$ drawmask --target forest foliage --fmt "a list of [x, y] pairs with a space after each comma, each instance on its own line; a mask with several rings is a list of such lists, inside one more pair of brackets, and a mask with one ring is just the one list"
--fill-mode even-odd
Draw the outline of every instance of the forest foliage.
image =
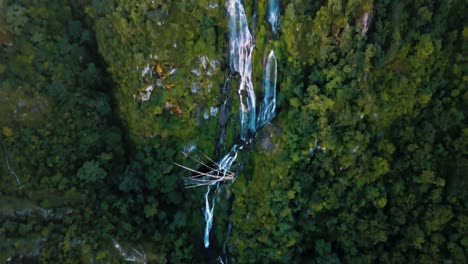
[[[128, 255], [144, 252], [144, 260], [150, 263], [214, 263], [226, 242], [230, 261], [234, 263], [280, 263], [291, 262], [318, 263], [467, 263], [468, 228], [466, 172], [468, 168], [467, 88], [466, 39], [466, 1], [405, 1], [373, 0], [281, 1], [280, 31], [276, 36], [272, 34], [266, 18], [267, 0], [243, 1], [256, 42], [253, 57], [253, 75], [256, 92], [261, 95], [263, 59], [272, 48], [278, 59], [278, 100], [277, 117], [258, 132], [254, 143], [241, 153], [233, 169], [238, 175], [234, 184], [222, 186], [218, 193], [211, 249], [203, 248], [203, 190], [183, 188], [183, 179], [190, 173], [175, 166], [173, 162], [194, 166], [181, 152], [193, 145], [216, 160], [235, 142], [239, 132], [237, 91], [234, 84], [226, 94], [222, 92], [228, 69], [226, 12], [222, 1], [161, 1], [110, 0], [56, 1], [46, 5], [30, 0], [0, 0], [0, 260], [12, 263], [27, 261], [46, 263], [106, 263], [125, 262], [125, 255], [115, 247], [117, 241]], [[225, 97], [233, 98], [224, 144], [218, 144], [221, 114], [213, 111], [221, 106]], [[231, 223], [233, 232], [227, 237], [227, 228]]]

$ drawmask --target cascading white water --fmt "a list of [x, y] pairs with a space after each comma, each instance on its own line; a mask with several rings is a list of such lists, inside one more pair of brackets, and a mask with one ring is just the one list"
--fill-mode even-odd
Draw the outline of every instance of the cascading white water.
[[254, 39], [248, 27], [248, 22], [243, 5], [240, 0], [232, 0], [225, 2], [229, 17], [229, 48], [230, 68], [231, 74], [238, 73], [240, 76], [240, 85], [238, 91], [240, 99], [240, 111], [241, 131], [240, 135], [242, 141], [251, 140], [250, 135], [256, 132], [256, 100], [252, 80], [252, 54], [254, 46]]
[[[240, 84], [238, 89], [238, 93], [240, 100], [240, 105], [239, 109], [241, 126], [240, 139], [244, 142], [248, 143], [252, 140], [251, 136], [255, 133], [257, 127], [256, 120], [256, 99], [252, 79], [252, 54], [254, 46], [254, 39], [248, 27], [248, 22], [243, 5], [240, 0], [227, 0], [226, 7], [229, 17], [229, 56], [230, 76], [236, 73], [240, 75]], [[205, 207], [204, 211], [206, 224], [204, 238], [204, 244], [207, 249], [210, 245], [209, 238], [209, 234], [212, 226], [214, 205], [214, 200], [212, 201], [213, 205], [209, 208], [209, 194], [212, 186], [207, 186], [207, 191], [205, 195]], [[223, 157], [217, 164], [218, 169], [216, 173], [220, 171], [227, 172], [230, 168], [237, 157], [238, 146], [234, 145], [228, 154]], [[215, 185], [219, 185], [218, 181]]]
[[[204, 235], [204, 245], [207, 249], [210, 244], [209, 237], [213, 222], [216, 190], [222, 182], [235, 180], [235, 174], [229, 171], [237, 156], [239, 150], [242, 150], [245, 144], [250, 144], [254, 137], [256, 131], [275, 117], [276, 103], [277, 60], [272, 49], [266, 60], [263, 79], [264, 97], [260, 109], [258, 119], [256, 117], [256, 99], [252, 79], [252, 54], [254, 46], [254, 39], [248, 27], [248, 20], [241, 0], [226, 0], [226, 7], [229, 18], [229, 55], [230, 77], [237, 73], [240, 75], [240, 84], [238, 88], [238, 93], [240, 100], [240, 105], [239, 109], [241, 129], [240, 134], [241, 145], [234, 145], [226, 155], [218, 162], [213, 162], [215, 168], [208, 167], [211, 171], [208, 173], [199, 173], [203, 178], [196, 177], [191, 179], [191, 187], [207, 185], [207, 190], [205, 194], [205, 206], [203, 210], [206, 224]], [[279, 26], [279, 0], [270, 0], [267, 19], [272, 26], [273, 33]], [[220, 138], [220, 143], [223, 140], [224, 128]], [[226, 108], [227, 101], [225, 101], [222, 109]], [[193, 172], [197, 171], [184, 167]], [[211, 200], [210, 197], [210, 192], [213, 192]], [[223, 109], [220, 113], [225, 114]], [[230, 80], [229, 76], [226, 82]]]
[[207, 191], [205, 194], [205, 207], [203, 211], [205, 219], [206, 224], [205, 228], [204, 241], [205, 248], [208, 248], [210, 243], [209, 240], [209, 236], [212, 226], [213, 219], [214, 213], [214, 205], [215, 207], [214, 194], [211, 202], [211, 206], [210, 207], [209, 194], [211, 189], [211, 185], [207, 186]]
[[216, 164], [216, 169], [209, 172], [208, 174], [219, 178], [212, 180], [212, 183], [207, 186], [207, 190], [205, 194], [205, 209], [203, 210], [206, 224], [205, 228], [204, 239], [204, 244], [205, 248], [208, 248], [210, 244], [209, 239], [209, 235], [212, 227], [214, 211], [214, 207], [215, 203], [214, 198], [215, 193], [214, 192], [210, 207], [209, 194], [213, 185], [216, 185], [215, 190], [219, 187], [219, 183], [226, 177], [234, 161], [236, 160], [238, 151], [238, 146], [234, 145], [231, 149], [229, 153], [224, 156], [221, 161]]
[[263, 80], [264, 97], [259, 109], [259, 112], [257, 122], [257, 129], [261, 128], [264, 125], [275, 117], [276, 103], [276, 94], [277, 72], [277, 61], [273, 50], [272, 49], [266, 60], [266, 63], [264, 67]]
[[279, 19], [280, 13], [279, 4], [279, 0], [269, 0], [268, 2], [267, 21], [271, 24], [273, 33], [276, 33], [279, 27]]

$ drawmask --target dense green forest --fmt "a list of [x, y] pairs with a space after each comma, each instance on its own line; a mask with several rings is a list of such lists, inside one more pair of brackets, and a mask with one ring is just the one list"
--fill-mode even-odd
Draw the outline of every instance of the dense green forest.
[[223, 185], [218, 189], [210, 249], [203, 246], [203, 188], [185, 188], [183, 180], [191, 174], [173, 163], [195, 168], [198, 164], [191, 161], [181, 152], [194, 145], [207, 156], [217, 160], [238, 140], [240, 123], [233, 117], [226, 128], [225, 143], [219, 145], [221, 113], [213, 112], [213, 106], [222, 106], [224, 97], [234, 98], [231, 111], [239, 111], [236, 87], [224, 92], [224, 81], [228, 75], [228, 27], [225, 1], [207, 0], [58, 0], [54, 1], [0, 0], [0, 263], [220, 263], [220, 259], [232, 263], [468, 263], [468, 126], [467, 4], [464, 0], [435, 1], [431, 0], [330, 0], [326, 1], [280, 0], [280, 19], [278, 32], [272, 33], [267, 17], [268, 0], [243, 0], [255, 42], [253, 54], [253, 83], [259, 94], [262, 86], [262, 67], [267, 50], [274, 50], [278, 61], [277, 116], [255, 134], [255, 140], [242, 151], [232, 169], [236, 174], [235, 183]]

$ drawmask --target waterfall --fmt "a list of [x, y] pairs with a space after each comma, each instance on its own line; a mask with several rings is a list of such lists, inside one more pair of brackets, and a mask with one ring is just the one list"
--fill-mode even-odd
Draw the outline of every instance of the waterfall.
[[[240, 84], [238, 90], [240, 105], [239, 109], [241, 126], [240, 138], [243, 142], [250, 143], [256, 130], [256, 99], [253, 86], [252, 77], [252, 54], [254, 46], [254, 39], [248, 27], [248, 22], [243, 5], [240, 0], [227, 0], [226, 7], [229, 17], [229, 55], [230, 77], [237, 72], [240, 76]], [[214, 197], [210, 208], [209, 203], [209, 195], [211, 188], [209, 184], [205, 197], [205, 207], [204, 211], [206, 226], [205, 225], [204, 244], [206, 249], [210, 246], [209, 235], [212, 226], [214, 207]], [[243, 148], [234, 145], [229, 152], [217, 164], [217, 170], [213, 172], [218, 176], [224, 177], [236, 159], [238, 150]], [[221, 143], [224, 136], [224, 124], [220, 141]], [[216, 183], [216, 189], [220, 181], [212, 181], [212, 185]], [[230, 80], [229, 76], [224, 85]], [[226, 107], [226, 100], [223, 106]], [[209, 174], [213, 174], [212, 170]], [[218, 175], [220, 171], [222, 175]]]
[[257, 123], [257, 129], [259, 129], [264, 125], [275, 117], [276, 103], [276, 94], [277, 72], [277, 61], [273, 50], [272, 49], [267, 58], [266, 63], [264, 67], [263, 79], [263, 83], [264, 95], [263, 100], [260, 106], [258, 118]]
[[204, 244], [205, 248], [208, 248], [210, 243], [209, 240], [209, 236], [212, 226], [214, 211], [215, 202], [214, 200], [215, 194], [214, 192], [213, 196], [210, 207], [209, 195], [211, 188], [210, 184], [207, 187], [207, 191], [205, 195], [205, 207], [203, 211], [206, 223], [204, 235]]
[[[205, 209], [203, 210], [206, 224], [205, 228], [204, 241], [205, 248], [208, 248], [210, 244], [209, 240], [209, 236], [212, 226], [213, 221], [214, 209], [215, 202], [214, 197], [216, 193], [216, 189], [219, 187], [220, 179], [227, 179], [229, 175], [230, 171], [229, 170], [237, 157], [238, 150], [238, 146], [235, 145], [231, 148], [230, 152], [223, 157], [220, 162], [216, 163], [217, 167], [216, 169], [207, 173], [210, 175], [214, 175], [219, 178], [212, 179], [212, 183], [207, 186], [207, 191], [205, 195]], [[209, 195], [212, 185], [215, 185], [212, 201], [210, 207]]]
[[240, 98], [240, 111], [241, 131], [240, 136], [242, 141], [251, 140], [251, 136], [256, 130], [255, 120], [256, 110], [256, 106], [255, 95], [252, 80], [252, 54], [254, 46], [254, 39], [248, 27], [248, 22], [243, 5], [240, 0], [227, 0], [226, 5], [229, 17], [229, 62], [231, 74], [238, 73], [240, 76], [240, 84], [238, 89], [238, 93]]
[[[227, 0], [225, 5], [229, 18], [229, 66], [230, 72], [223, 86], [223, 93], [227, 94], [228, 84], [236, 73], [240, 75], [240, 83], [238, 89], [238, 94], [240, 101], [239, 111], [240, 115], [240, 145], [234, 144], [230, 150], [218, 163], [205, 156], [210, 162], [210, 166], [197, 159], [192, 159], [210, 170], [207, 174], [176, 163], [175, 164], [196, 174], [186, 180], [187, 187], [207, 186], [207, 190], [204, 196], [205, 204], [203, 211], [205, 220], [204, 243], [205, 249], [210, 246], [209, 236], [213, 225], [214, 212], [216, 191], [220, 184], [228, 181], [233, 182], [237, 174], [229, 170], [237, 158], [238, 152], [242, 150], [245, 145], [252, 143], [256, 131], [274, 118], [276, 113], [277, 60], [272, 49], [264, 62], [263, 81], [263, 97], [257, 119], [256, 99], [252, 79], [252, 53], [255, 46], [253, 36], [249, 30], [247, 17], [241, 0]], [[279, 26], [279, 0], [269, 0], [267, 20], [272, 26], [273, 34]], [[229, 113], [229, 100], [225, 100], [217, 114], [219, 123], [221, 127], [221, 133], [218, 143], [222, 146]], [[229, 221], [228, 238], [233, 224]], [[226, 239], [223, 248], [223, 254], [226, 255]]]
[[280, 13], [279, 4], [279, 0], [269, 0], [268, 3], [267, 17], [267, 21], [271, 24], [273, 34], [274, 33], [276, 33], [278, 28], [279, 28], [279, 17]]

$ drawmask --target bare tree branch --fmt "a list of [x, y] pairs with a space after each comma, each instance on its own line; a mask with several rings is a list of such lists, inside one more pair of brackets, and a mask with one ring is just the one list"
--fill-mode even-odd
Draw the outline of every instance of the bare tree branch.
[[184, 165], [174, 162], [172, 163], [178, 166], [195, 174], [184, 179], [185, 181], [186, 188], [192, 188], [202, 186], [207, 186], [229, 181], [234, 181], [236, 174], [229, 170], [230, 167], [237, 156], [237, 150], [233, 151], [235, 152], [231, 152], [227, 155], [218, 163], [214, 161], [206, 155], [200, 152], [204, 158], [208, 159], [208, 163], [198, 158], [194, 157], [188, 152], [182, 152], [184, 156], [189, 158], [194, 161], [202, 167], [209, 169], [209, 172], [203, 172], [199, 170], [190, 168]]
[[18, 185], [21, 186], [21, 184], [19, 180], [19, 178], [15, 172], [11, 169], [9, 161], [8, 154], [7, 150], [4, 144], [2, 143], [0, 143], [2, 145], [4, 152], [6, 164], [7, 166], [8, 171], [9, 169], [10, 174], [14, 176]]

